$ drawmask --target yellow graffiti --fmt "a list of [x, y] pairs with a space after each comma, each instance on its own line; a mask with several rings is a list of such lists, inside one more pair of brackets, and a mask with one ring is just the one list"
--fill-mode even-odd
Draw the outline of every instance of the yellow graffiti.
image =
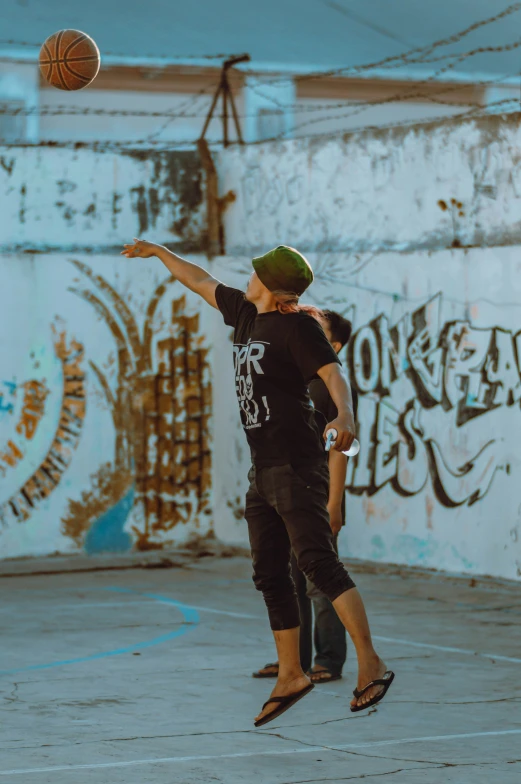
[[38, 425], [44, 413], [45, 400], [49, 392], [43, 383], [35, 380], [24, 383], [24, 399], [21, 417], [15, 429], [17, 433], [24, 436], [27, 440], [31, 440], [34, 436]]
[[7, 465], [11, 467], [15, 467], [19, 461], [23, 458], [23, 454], [19, 448], [12, 440], [7, 442], [7, 450], [0, 453], [0, 460], [7, 464]]

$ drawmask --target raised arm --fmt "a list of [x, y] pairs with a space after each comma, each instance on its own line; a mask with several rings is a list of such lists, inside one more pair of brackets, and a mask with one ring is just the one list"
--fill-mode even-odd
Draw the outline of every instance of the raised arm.
[[160, 245], [135, 238], [133, 244], [124, 245], [124, 249], [121, 254], [128, 258], [149, 258], [154, 256], [158, 257], [177, 280], [189, 289], [200, 295], [210, 305], [217, 309], [215, 291], [220, 282], [199, 266], [184, 259]]
[[331, 363], [319, 369], [318, 374], [325, 383], [338, 411], [337, 419], [327, 425], [323, 436], [331, 428], [336, 429], [338, 434], [334, 447], [338, 451], [345, 451], [349, 449], [356, 435], [356, 429], [354, 417], [351, 389], [342, 372], [339, 364]]

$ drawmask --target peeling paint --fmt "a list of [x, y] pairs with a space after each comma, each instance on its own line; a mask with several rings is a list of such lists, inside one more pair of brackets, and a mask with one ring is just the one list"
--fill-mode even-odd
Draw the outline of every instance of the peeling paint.
[[[168, 279], [157, 286], [147, 306], [142, 336], [127, 301], [100, 275], [94, 274], [90, 267], [78, 261], [72, 261], [88, 285], [80, 282], [69, 290], [91, 305], [108, 326], [117, 347], [116, 388], [113, 393], [107, 374], [94, 361], [90, 363], [111, 412], [115, 431], [114, 474], [105, 469], [102, 475], [118, 476], [120, 480], [101, 484], [101, 478], [94, 477], [95, 487], [72, 506], [62, 530], [78, 542], [85, 536], [94, 516], [98, 517], [120, 501], [135, 482], [135, 501], [143, 510], [143, 524], [132, 527], [137, 549], [145, 549], [162, 544], [159, 535], [181, 523], [198, 525], [199, 516], [209, 513], [210, 472], [209, 421], [211, 410], [211, 385], [209, 377], [208, 349], [199, 330], [199, 315], [186, 316], [186, 296], [173, 301], [170, 325], [171, 337], [156, 340], [155, 316], [159, 303], [174, 279]], [[81, 508], [86, 505], [90, 511], [82, 515]]]
[[[110, 463], [105, 463], [89, 479], [89, 489], [82, 492], [79, 501], [69, 499], [67, 509], [62, 519], [61, 528], [63, 535], [72, 539], [78, 547], [83, 547], [87, 536], [94, 526], [103, 528], [103, 519], [119, 502], [127, 497], [133, 484], [133, 478], [130, 473], [123, 473]], [[129, 534], [123, 535], [122, 526], [117, 539], [113, 531], [111, 536], [112, 550], [116, 544], [118, 550], [130, 549], [132, 542]], [[98, 537], [95, 530], [91, 538], [91, 546], [89, 550], [98, 552], [102, 550], [102, 546], [96, 544]], [[97, 523], [101, 520], [101, 526]]]
[[[138, 151], [116, 152], [80, 146], [76, 150], [57, 147], [0, 147], [0, 210], [4, 218], [4, 228], [0, 242], [1, 250], [22, 249], [85, 248], [121, 244], [141, 233], [153, 230], [161, 243], [202, 251], [206, 246], [206, 201], [204, 197], [205, 174], [197, 150], [175, 150], [170, 152]], [[20, 195], [18, 201], [10, 195], [11, 191]], [[19, 228], [22, 223], [24, 227], [22, 236]]]
[[219, 153], [220, 192], [235, 191], [242, 197], [227, 210], [224, 222], [228, 252], [232, 255], [255, 255], [282, 241], [296, 244], [302, 252], [345, 252], [406, 251], [521, 244], [520, 158], [521, 126], [518, 113], [501, 117], [489, 116], [471, 120], [450, 120], [406, 128], [373, 130], [327, 138], [301, 139], [231, 148]]

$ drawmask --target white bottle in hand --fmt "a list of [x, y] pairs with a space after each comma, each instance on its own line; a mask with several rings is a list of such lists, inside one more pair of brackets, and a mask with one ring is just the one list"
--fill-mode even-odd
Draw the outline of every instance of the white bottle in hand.
[[[326, 443], [325, 448], [328, 453], [334, 444], [338, 435], [336, 430], [332, 428], [327, 431], [326, 436]], [[349, 449], [343, 452], [344, 455], [351, 457], [357, 455], [360, 450], [360, 445], [358, 440], [354, 439]]]

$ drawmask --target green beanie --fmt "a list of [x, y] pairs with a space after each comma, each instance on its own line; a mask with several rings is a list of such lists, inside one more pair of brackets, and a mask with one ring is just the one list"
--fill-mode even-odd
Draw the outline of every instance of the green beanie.
[[303, 255], [293, 248], [284, 245], [280, 245], [263, 255], [252, 259], [253, 267], [262, 283], [271, 291], [278, 291], [291, 292], [300, 296], [308, 287], [312, 283], [314, 278], [311, 266]]

